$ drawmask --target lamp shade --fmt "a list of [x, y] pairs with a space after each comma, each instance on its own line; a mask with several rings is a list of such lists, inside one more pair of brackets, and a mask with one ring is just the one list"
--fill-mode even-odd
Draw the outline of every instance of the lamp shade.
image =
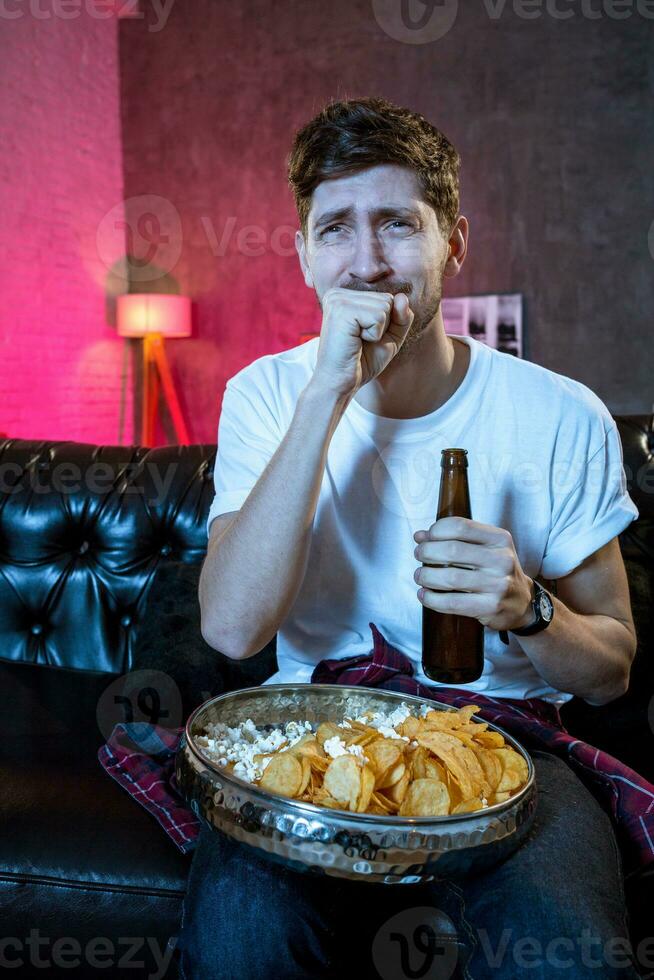
[[191, 320], [191, 301], [189, 297], [169, 294], [126, 294], [117, 297], [117, 333], [123, 337], [143, 337], [150, 334], [159, 334], [166, 338], [181, 338], [191, 336], [192, 329]]

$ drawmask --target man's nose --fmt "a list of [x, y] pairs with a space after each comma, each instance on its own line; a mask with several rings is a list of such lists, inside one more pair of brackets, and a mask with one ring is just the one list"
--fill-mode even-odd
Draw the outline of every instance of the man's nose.
[[388, 274], [389, 266], [384, 254], [383, 247], [373, 229], [361, 230], [357, 233], [349, 267], [349, 271], [353, 277], [363, 281], [374, 281]]

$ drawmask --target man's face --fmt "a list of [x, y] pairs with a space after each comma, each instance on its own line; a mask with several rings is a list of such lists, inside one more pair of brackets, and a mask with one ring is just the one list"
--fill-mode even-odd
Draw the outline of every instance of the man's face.
[[307, 285], [314, 288], [322, 310], [322, 298], [327, 290], [334, 287], [407, 294], [414, 314], [412, 326], [397, 356], [407, 356], [422, 333], [434, 319], [440, 307], [443, 272], [448, 259], [448, 241], [440, 230], [434, 209], [424, 200], [416, 174], [407, 167], [394, 164], [383, 164], [368, 168], [353, 175], [323, 181], [314, 190], [309, 215], [306, 241], [300, 230], [296, 234], [296, 245]]

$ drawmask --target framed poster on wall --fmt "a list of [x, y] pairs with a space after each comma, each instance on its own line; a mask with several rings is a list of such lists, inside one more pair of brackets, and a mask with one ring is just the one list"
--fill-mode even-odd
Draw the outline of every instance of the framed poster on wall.
[[442, 299], [443, 320], [446, 334], [463, 335], [470, 336], [500, 351], [522, 357], [523, 353], [523, 333], [522, 294], [484, 294], [472, 296]]

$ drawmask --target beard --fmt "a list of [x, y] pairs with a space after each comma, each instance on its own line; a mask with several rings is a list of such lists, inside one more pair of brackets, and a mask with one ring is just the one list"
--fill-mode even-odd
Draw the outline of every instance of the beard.
[[440, 308], [442, 297], [442, 282], [439, 277], [434, 290], [427, 299], [425, 305], [418, 310], [414, 310], [414, 318], [410, 328], [394, 360], [405, 360], [415, 355], [419, 347], [424, 333], [437, 315]]
[[[408, 296], [414, 316], [411, 326], [398, 352], [392, 360], [405, 360], [415, 355], [420, 346], [424, 333], [437, 315], [440, 308], [442, 297], [442, 277], [443, 269], [436, 270], [435, 283], [433, 290], [425, 299], [424, 303], [416, 310], [411, 303], [411, 295], [413, 288], [410, 282], [403, 281], [390, 282], [372, 289], [358, 284], [348, 284], [342, 288], [353, 289], [361, 291], [374, 291], [392, 293], [396, 295], [403, 292]], [[322, 310], [322, 304], [319, 298], [319, 305]]]

